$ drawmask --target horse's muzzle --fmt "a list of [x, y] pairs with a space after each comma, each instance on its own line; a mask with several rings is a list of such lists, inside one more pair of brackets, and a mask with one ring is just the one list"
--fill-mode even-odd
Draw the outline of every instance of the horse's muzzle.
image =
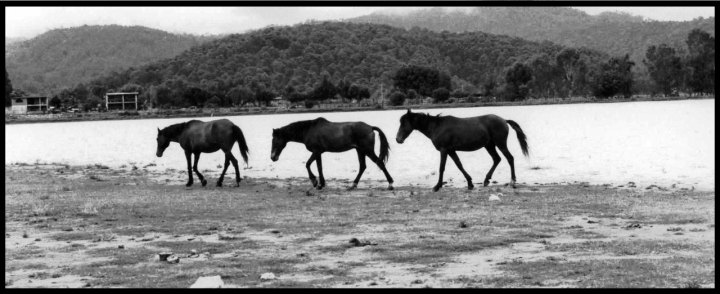
[[157, 152], [156, 155], [158, 157], [162, 157], [163, 153], [161, 152]]
[[397, 137], [396, 138], [396, 142], [400, 144], [402, 144], [404, 142], [404, 138], [403, 138], [399, 136]]

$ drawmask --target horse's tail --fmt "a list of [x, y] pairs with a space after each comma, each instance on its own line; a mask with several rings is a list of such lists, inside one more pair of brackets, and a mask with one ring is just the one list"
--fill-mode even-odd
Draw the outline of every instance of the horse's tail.
[[238, 143], [241, 155], [247, 165], [248, 162], [248, 156], [249, 150], [243, 133], [241, 129], [237, 126], [233, 124], [232, 128], [234, 137]]
[[379, 135], [381, 144], [380, 146], [380, 150], [379, 159], [384, 163], [388, 162], [387, 161], [389, 156], [389, 152], [390, 148], [386, 137], [382, 131], [382, 130], [376, 127], [372, 127], [372, 131], [377, 131]]
[[528, 145], [526, 136], [519, 125], [515, 122], [511, 120], [506, 120], [507, 123], [516, 131], [517, 135], [523, 154], [527, 157], [529, 157], [529, 147]]

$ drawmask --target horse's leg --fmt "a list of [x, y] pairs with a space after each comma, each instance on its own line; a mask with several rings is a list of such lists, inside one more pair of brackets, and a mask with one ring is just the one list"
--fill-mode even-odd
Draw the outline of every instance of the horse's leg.
[[203, 187], [205, 187], [207, 183], [207, 182], [199, 171], [197, 167], [201, 152], [196, 152], [194, 153], [195, 157], [194, 162], [193, 169], [197, 175], [200, 180]]
[[[239, 170], [238, 163], [237, 159], [234, 157], [230, 151], [228, 151], [228, 157], [234, 168], [236, 173], [236, 182], [235, 187], [239, 187], [239, 185], [241, 181], [240, 174]], [[227, 167], [227, 162], [226, 164], [226, 169]]]
[[388, 190], [392, 190], [394, 189], [392, 185], [394, 181], [393, 180], [386, 168], [383, 162], [375, 155], [374, 151], [368, 151], [366, 154], [383, 172], [389, 184], [388, 189]]
[[504, 156], [507, 160], [510, 166], [511, 170], [511, 184], [513, 188], [516, 188], [516, 178], [514, 166], [514, 159], [512, 155], [510, 153], [505, 144], [506, 143], [500, 143], [502, 144], [498, 144], [498, 147]]
[[316, 187], [318, 185], [318, 181], [317, 181], [315, 176], [312, 172], [310, 167], [312, 163], [312, 162], [316, 160], [316, 154], [314, 153], [313, 152], [311, 156], [308, 160], [306, 164], [306, 168], [308, 172], [309, 177], [313, 185], [313, 187]]
[[439, 177], [438, 182], [434, 188], [433, 187], [433, 192], [437, 192], [442, 186], [443, 184], [442, 179], [443, 181], [443, 175], [445, 167], [447, 157], [448, 153], [445, 151], [440, 151], [441, 155], [441, 160], [439, 170]]
[[472, 190], [474, 187], [472, 183], [472, 179], [469, 174], [465, 171], [455, 151], [449, 151], [448, 154], [462, 173], [467, 181], [468, 183], [468, 190]]
[[488, 153], [489, 153], [493, 160], [493, 165], [487, 174], [485, 179], [483, 183], [484, 186], [488, 186], [494, 172], [496, 168], [499, 164], [501, 162], [501, 158], [498, 154], [494, 144], [492, 142], [486, 146], [486, 149]]
[[222, 187], [222, 181], [223, 183], [225, 173], [229, 166], [230, 162], [228, 154], [230, 153], [226, 152], [225, 153], [225, 158], [224, 167], [222, 172], [217, 182], [216, 186], [218, 187]]
[[347, 189], [351, 190], [356, 188], [359, 181], [366, 168], [366, 165], [365, 154], [358, 149], [356, 149], [358, 155], [359, 165], [360, 163], [359, 171], [357, 176], [353, 182], [352, 186]]
[[191, 154], [193, 154], [189, 151], [185, 151], [185, 154], [187, 163], [187, 167], [189, 179], [187, 183], [186, 182], [186, 187], [188, 187], [192, 186], [193, 182], [193, 177], [191, 161]]
[[319, 176], [319, 183], [317, 187], [316, 188], [317, 190], [321, 190], [325, 185], [325, 181], [322, 169], [322, 164], [321, 153], [318, 152], [316, 158], [317, 167]]

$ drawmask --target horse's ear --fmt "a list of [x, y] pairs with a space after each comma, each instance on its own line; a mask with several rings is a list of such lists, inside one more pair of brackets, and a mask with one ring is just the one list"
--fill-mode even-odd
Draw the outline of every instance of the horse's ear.
[[158, 133], [162, 132], [161, 131], [158, 127]]
[[411, 113], [411, 109], [409, 107], [408, 110], [407, 114], [408, 112], [408, 114]]

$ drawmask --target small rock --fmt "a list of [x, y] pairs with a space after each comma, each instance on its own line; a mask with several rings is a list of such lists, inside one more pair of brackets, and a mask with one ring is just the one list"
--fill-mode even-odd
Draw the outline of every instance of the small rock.
[[195, 239], [196, 238], [189, 238], [186, 240], [191, 241]]
[[378, 283], [374, 281], [372, 282], [371, 282], [367, 285], [372, 286], [378, 285]]
[[500, 200], [499, 196], [495, 194], [491, 194], [489, 198], [489, 201], [500, 201]]
[[592, 220], [588, 220], [587, 224], [588, 223], [590, 224], [599, 223], [599, 221]]
[[377, 243], [366, 240], [360, 240], [356, 238], [352, 238], [349, 242], [351, 244], [356, 247], [366, 246], [371, 245], [377, 245]]
[[423, 282], [422, 280], [418, 279], [415, 280], [411, 283], [416, 284], [422, 284]]
[[38, 242], [42, 240], [39, 238], [37, 238], [33, 241], [37, 241]]
[[63, 228], [62, 231], [73, 231], [73, 228], [69, 227], [67, 228]]
[[118, 248], [120, 249], [124, 249], [125, 248], [124, 245], [119, 245]]
[[179, 263], [180, 259], [180, 257], [176, 255], [172, 255], [168, 257], [167, 258], [167, 262], [170, 263]]
[[210, 276], [208, 277], [201, 277], [192, 285], [188, 288], [223, 288], [224, 284], [224, 283], [221, 278], [221, 276]]
[[467, 228], [468, 226], [468, 225], [465, 221], [461, 221], [459, 225], [460, 228]]
[[271, 232], [269, 233], [278, 234], [280, 233], [280, 230], [274, 229], [269, 231]]
[[194, 255], [198, 254], [197, 251], [198, 250], [192, 249], [191, 252], [192, 255]]
[[171, 252], [162, 252], [160, 253], [159, 254], [159, 260], [162, 261], [167, 261], [168, 257], [169, 257], [174, 254]]
[[272, 273], [265, 273], [261, 275], [260, 279], [263, 280], [272, 280], [276, 279], [276, 276]]

